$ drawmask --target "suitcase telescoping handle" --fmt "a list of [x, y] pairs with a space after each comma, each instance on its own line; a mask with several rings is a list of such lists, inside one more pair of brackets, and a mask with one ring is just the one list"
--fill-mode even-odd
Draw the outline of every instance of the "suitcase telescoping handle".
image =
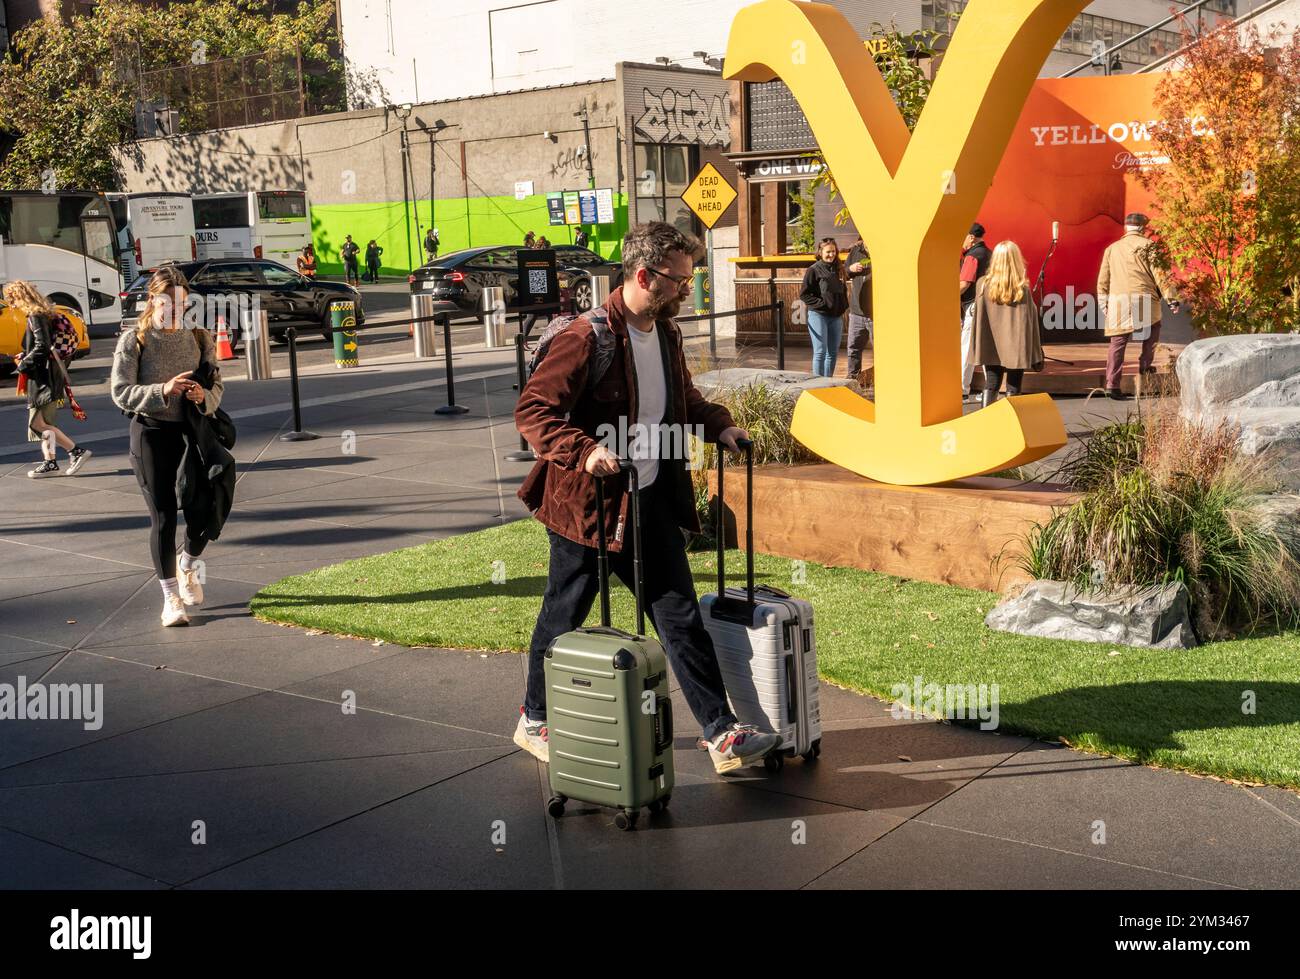
[[[637, 622], [637, 635], [646, 636], [643, 604], [638, 471], [633, 464], [626, 460], [619, 460], [620, 474], [626, 470], [630, 481], [631, 525], [633, 548], [633, 577]], [[598, 570], [600, 595], [601, 625], [607, 629], [611, 627], [609, 592], [608, 547], [604, 523], [605, 498], [604, 477], [596, 475], [597, 509]]]
[[[748, 439], [736, 439], [737, 446], [745, 451], [747, 488], [746, 497], [746, 578], [747, 602], [752, 609], [754, 602], [753, 492], [753, 442]], [[725, 449], [720, 442], [717, 449], [718, 463], [718, 505], [716, 518], [718, 593], [720, 599], [724, 597], [726, 592], [724, 567], [725, 537], [723, 513], [725, 458]]]

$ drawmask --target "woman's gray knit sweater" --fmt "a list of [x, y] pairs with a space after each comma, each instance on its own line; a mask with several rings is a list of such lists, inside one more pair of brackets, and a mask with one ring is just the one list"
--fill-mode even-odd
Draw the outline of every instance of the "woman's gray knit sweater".
[[[152, 329], [148, 331], [142, 347], [138, 341], [135, 330], [123, 331], [116, 348], [111, 377], [111, 398], [120, 409], [164, 421], [181, 421], [184, 396], [177, 392], [167, 399], [163, 394], [163, 384], [180, 373], [197, 370], [203, 358], [219, 369], [213, 345], [202, 347], [194, 329], [182, 328], [173, 332]], [[207, 393], [202, 409], [209, 415], [215, 412], [221, 401], [223, 385], [218, 371], [214, 370], [215, 383]]]

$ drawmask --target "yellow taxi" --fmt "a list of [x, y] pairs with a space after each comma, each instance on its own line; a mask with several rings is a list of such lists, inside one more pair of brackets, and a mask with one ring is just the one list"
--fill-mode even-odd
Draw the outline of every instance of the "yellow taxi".
[[[14, 365], [22, 350], [22, 341], [26, 328], [26, 317], [17, 309], [0, 302], [0, 377], [7, 376], [14, 372]], [[74, 359], [80, 359], [90, 353], [90, 341], [84, 320], [74, 310], [64, 306], [56, 306], [57, 310], [67, 317], [77, 331], [78, 343]]]

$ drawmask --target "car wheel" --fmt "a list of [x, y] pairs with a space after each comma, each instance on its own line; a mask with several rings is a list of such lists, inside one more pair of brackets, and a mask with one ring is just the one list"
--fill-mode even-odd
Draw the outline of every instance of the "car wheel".
[[574, 302], [575, 308], [578, 313], [585, 313], [592, 308], [593, 300], [591, 279], [584, 279], [577, 284], [574, 288]]

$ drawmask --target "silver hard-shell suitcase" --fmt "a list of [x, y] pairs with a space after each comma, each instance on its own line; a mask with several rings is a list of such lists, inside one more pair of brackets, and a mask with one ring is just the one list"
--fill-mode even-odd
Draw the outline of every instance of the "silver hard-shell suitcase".
[[724, 450], [718, 449], [718, 494], [717, 539], [718, 591], [701, 597], [700, 603], [705, 625], [713, 641], [732, 709], [738, 720], [781, 735], [782, 741], [763, 760], [769, 771], [780, 770], [787, 756], [800, 755], [808, 762], [821, 754], [821, 728], [813, 610], [810, 603], [769, 585], [754, 586], [752, 479], [753, 475], [753, 442], [740, 442], [746, 453], [747, 492], [746, 507], [746, 588], [725, 587], [723, 506], [724, 482]]

